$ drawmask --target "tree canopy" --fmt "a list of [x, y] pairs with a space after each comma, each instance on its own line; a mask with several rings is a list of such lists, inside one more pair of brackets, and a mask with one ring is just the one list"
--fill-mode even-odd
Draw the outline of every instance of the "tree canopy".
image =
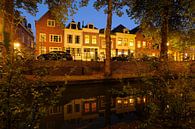
[[168, 36], [169, 38], [172, 33], [170, 32], [184, 32], [188, 31], [193, 28], [193, 19], [192, 15], [193, 9], [193, 3], [195, 3], [191, 0], [184, 0], [186, 1], [180, 0], [152, 0], [154, 1], [148, 0], [129, 0], [131, 1], [127, 1], [127, 6], [129, 7], [127, 10], [128, 15], [133, 19], [134, 19], [141, 24], [142, 29], [147, 29], [147, 31], [151, 31], [151, 30], [155, 33], [153, 34], [159, 33], [161, 40], [160, 46], [161, 50], [161, 57], [165, 56], [166, 58], [167, 56], [167, 47], [166, 45], [168, 41]]

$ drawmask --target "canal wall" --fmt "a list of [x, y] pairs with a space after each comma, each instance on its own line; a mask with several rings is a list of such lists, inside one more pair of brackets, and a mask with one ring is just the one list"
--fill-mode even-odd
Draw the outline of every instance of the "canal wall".
[[[33, 71], [39, 69], [46, 69], [47, 73], [47, 74], [52, 75], [60, 76], [69, 75], [79, 75], [77, 76], [84, 75], [94, 75], [103, 74], [104, 72], [104, 62], [88, 61], [61, 61], [36, 61], [31, 64], [31, 71]], [[122, 75], [127, 74], [138, 76], [145, 74], [151, 74], [155, 73], [156, 69], [160, 69], [164, 67], [164, 65], [160, 64], [157, 62], [143, 62], [139, 61], [123, 62], [118, 61], [116, 62], [111, 62], [112, 75], [113, 74], [119, 74], [117, 75], [124, 74]], [[190, 72], [195, 74], [195, 61], [190, 61], [192, 62], [168, 62], [167, 68], [171, 71], [176, 74]]]

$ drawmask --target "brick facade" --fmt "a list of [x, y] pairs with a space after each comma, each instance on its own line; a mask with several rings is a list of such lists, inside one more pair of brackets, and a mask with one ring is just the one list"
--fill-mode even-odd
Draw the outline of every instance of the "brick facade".
[[36, 31], [36, 55], [39, 55], [44, 53], [48, 53], [49, 51], [56, 50], [64, 50], [64, 29], [63, 25], [58, 24], [56, 20], [53, 17], [50, 12], [49, 10], [46, 14], [37, 21], [35, 21]]

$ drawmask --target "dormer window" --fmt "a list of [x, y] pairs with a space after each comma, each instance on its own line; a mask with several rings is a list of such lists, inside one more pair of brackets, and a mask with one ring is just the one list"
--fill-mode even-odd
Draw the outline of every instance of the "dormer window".
[[47, 26], [50, 27], [55, 27], [55, 20], [48, 19], [47, 22]]
[[88, 27], [88, 28], [93, 29], [94, 27], [94, 25], [93, 24], [89, 24]]
[[71, 29], [77, 29], [77, 27], [75, 23], [71, 23]]
[[124, 29], [123, 32], [127, 34], [129, 33], [128, 29]]

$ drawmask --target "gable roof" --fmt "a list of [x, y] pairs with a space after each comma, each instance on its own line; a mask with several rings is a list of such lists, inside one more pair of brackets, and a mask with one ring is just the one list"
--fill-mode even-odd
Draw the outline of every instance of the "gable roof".
[[130, 31], [131, 34], [136, 34], [139, 30], [140, 32], [140, 26], [138, 26], [136, 27], [131, 30]]
[[119, 25], [112, 30], [113, 33], [117, 32], [124, 33], [124, 29], [129, 29], [127, 28], [121, 24]]

